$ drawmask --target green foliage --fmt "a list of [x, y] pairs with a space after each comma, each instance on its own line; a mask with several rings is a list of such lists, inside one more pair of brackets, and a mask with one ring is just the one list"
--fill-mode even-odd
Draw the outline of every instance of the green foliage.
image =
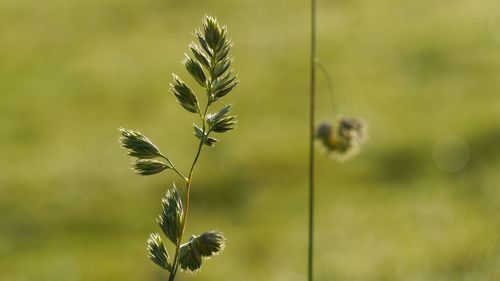
[[[196, 82], [204, 88], [207, 94], [207, 100], [205, 109], [201, 111], [198, 99], [193, 90], [177, 75], [173, 74], [173, 81], [170, 85], [170, 90], [183, 108], [192, 113], [198, 113], [202, 126], [194, 125], [194, 134], [200, 141], [196, 155], [193, 161], [187, 178], [182, 174], [167, 157], [160, 153], [159, 149], [148, 139], [140, 133], [132, 130], [120, 129], [122, 136], [120, 140], [123, 147], [127, 149], [129, 155], [137, 158], [132, 164], [134, 170], [140, 175], [152, 175], [160, 173], [167, 169], [173, 169], [186, 183], [186, 201], [185, 208], [175, 185], [172, 189], [168, 190], [162, 201], [162, 211], [157, 221], [163, 232], [175, 248], [175, 254], [171, 264], [168, 254], [159, 234], [151, 234], [148, 240], [148, 256], [155, 263], [169, 271], [169, 281], [173, 281], [179, 267], [184, 270], [195, 272], [201, 268], [202, 257], [210, 257], [220, 252], [224, 247], [224, 237], [218, 232], [207, 232], [198, 237], [192, 236], [188, 243], [181, 245], [185, 227], [189, 205], [189, 196], [191, 189], [192, 175], [203, 146], [214, 146], [218, 140], [210, 136], [210, 132], [223, 133], [233, 129], [236, 123], [236, 116], [228, 115], [231, 105], [227, 105], [217, 112], [212, 114], [206, 114], [212, 103], [232, 91], [239, 84], [235, 77], [229, 69], [233, 60], [229, 55], [232, 44], [226, 37], [226, 27], [221, 27], [215, 18], [206, 16], [203, 21], [203, 27], [194, 33], [200, 43], [191, 43], [189, 47], [194, 58], [187, 55], [183, 63], [186, 69]], [[167, 163], [157, 160], [151, 158], [164, 158]]]
[[168, 270], [170, 272], [172, 269], [170, 263], [169, 256], [167, 250], [164, 245], [160, 235], [157, 233], [152, 233], [147, 241], [147, 254], [150, 259], [155, 263], [164, 269]]

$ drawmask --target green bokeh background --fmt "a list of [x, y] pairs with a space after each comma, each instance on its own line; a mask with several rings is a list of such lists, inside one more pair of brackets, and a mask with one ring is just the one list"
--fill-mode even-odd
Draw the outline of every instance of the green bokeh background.
[[[214, 229], [222, 230], [228, 238], [225, 253], [205, 263], [198, 275], [179, 274], [178, 281], [252, 280], [303, 281], [306, 265], [309, 2], [292, 0], [268, 1], [77, 0], [1, 0], [0, 9], [0, 280], [13, 281], [76, 280], [166, 280], [166, 273], [145, 258], [145, 241], [149, 233], [159, 231], [154, 219], [160, 211], [160, 199], [175, 177], [172, 172], [153, 177], [137, 177], [128, 168], [128, 160], [117, 142], [119, 126], [141, 130], [185, 171], [193, 156], [196, 143], [191, 128], [195, 116], [181, 109], [167, 89], [172, 71], [188, 78], [180, 62], [204, 13], [215, 15], [227, 26], [234, 43], [235, 66], [242, 83], [225, 101], [232, 101], [239, 116], [239, 129], [222, 136], [222, 143], [203, 152], [194, 182], [188, 234]], [[500, 92], [500, 3], [496, 0], [397, 1], [342, 0], [318, 2], [318, 56], [333, 81], [335, 108], [331, 108], [325, 76], [318, 76], [318, 119], [327, 121], [338, 115], [363, 117], [369, 124], [370, 138], [360, 155], [342, 164], [318, 153], [317, 190], [316, 280], [385, 280], [500, 280]], [[467, 144], [461, 150], [452, 145], [441, 154], [434, 145], [451, 135]], [[457, 158], [467, 164], [458, 172], [447, 172], [439, 167]]]

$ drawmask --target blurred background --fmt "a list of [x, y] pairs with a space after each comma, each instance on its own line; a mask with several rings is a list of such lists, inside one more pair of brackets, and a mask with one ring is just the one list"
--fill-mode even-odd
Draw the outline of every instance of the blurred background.
[[[218, 228], [228, 237], [225, 253], [205, 263], [198, 275], [178, 274], [178, 281], [252, 280], [303, 281], [306, 269], [309, 6], [308, 1], [85, 0], [1, 0], [0, 11], [0, 280], [18, 281], [31, 280], [166, 280], [166, 273], [145, 257], [147, 234], [160, 231], [154, 220], [160, 211], [160, 199], [176, 178], [172, 172], [152, 177], [137, 177], [129, 168], [129, 161], [117, 142], [119, 126], [136, 129], [147, 135], [184, 171], [194, 156], [196, 143], [191, 126], [196, 117], [179, 107], [168, 90], [172, 71], [191, 82], [180, 61], [204, 13], [215, 15], [227, 26], [234, 43], [235, 68], [241, 77], [241, 84], [224, 102], [234, 102], [240, 128], [222, 136], [220, 144], [203, 152], [194, 181], [188, 235]], [[316, 276], [318, 281], [345, 280], [500, 280], [500, 117], [500, 3], [496, 0], [396, 1], [340, 0], [318, 2], [318, 58], [333, 79], [335, 109], [331, 106], [325, 77], [318, 73], [318, 120], [331, 121], [335, 116], [360, 117], [369, 123], [370, 139], [356, 158], [340, 164], [317, 151], [317, 195]]]

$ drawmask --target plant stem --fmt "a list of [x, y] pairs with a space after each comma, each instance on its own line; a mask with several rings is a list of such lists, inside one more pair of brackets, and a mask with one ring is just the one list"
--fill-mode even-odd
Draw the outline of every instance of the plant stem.
[[[173, 281], [177, 272], [179, 264], [179, 254], [181, 243], [185, 229], [187, 218], [189, 212], [190, 202], [190, 195], [193, 173], [197, 162], [201, 153], [202, 148], [205, 140], [208, 136], [208, 131], [206, 136], [201, 139], [195, 156], [193, 161], [187, 178], [186, 185], [186, 194], [184, 214], [181, 224], [181, 232], [177, 242], [174, 257], [174, 263], [172, 267], [172, 271], [170, 273], [169, 277], [169, 281]], [[206, 115], [208, 108], [208, 104], [203, 115], [200, 114], [203, 124], [203, 132], [207, 131], [206, 130]]]
[[159, 155], [166, 160], [171, 166], [174, 171], [187, 182], [188, 180], [188, 178], [183, 175], [175, 166], [167, 157], [162, 154]]
[[315, 127], [315, 100], [316, 90], [315, 86], [316, 82], [316, 70], [315, 66], [316, 54], [316, 0], [311, 0], [311, 38], [310, 61], [310, 117], [309, 156], [309, 206], [308, 213], [309, 211], [308, 234], [308, 260], [307, 269], [308, 281], [313, 281], [313, 263], [314, 241], [314, 149]]
[[315, 62], [316, 65], [323, 74], [326, 79], [329, 94], [330, 106], [331, 106], [332, 118], [334, 118], [336, 110], [335, 105], [333, 93], [333, 88], [331, 79], [329, 74], [328, 71], [324, 65], [317, 60]]

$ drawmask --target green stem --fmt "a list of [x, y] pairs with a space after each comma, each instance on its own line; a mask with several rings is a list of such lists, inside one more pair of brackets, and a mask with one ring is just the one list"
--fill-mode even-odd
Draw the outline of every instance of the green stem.
[[309, 148], [309, 207], [308, 211], [309, 215], [308, 228], [308, 258], [307, 269], [308, 281], [313, 281], [313, 267], [314, 233], [314, 148], [315, 126], [315, 100], [316, 90], [315, 86], [316, 82], [316, 70], [315, 66], [316, 54], [316, 0], [311, 0], [311, 38], [310, 61], [310, 125]]
[[183, 175], [175, 166], [167, 157], [162, 154], [159, 155], [166, 160], [170, 165], [175, 172], [187, 182], [188, 180], [188, 178]]
[[331, 78], [326, 67], [317, 60], [315, 62], [321, 72], [322, 72], [326, 79], [329, 95], [331, 109], [333, 117], [335, 117], [335, 111], [336, 113], [335, 106], [335, 105], [333, 93], [333, 88]]
[[[183, 218], [181, 222], [181, 232], [177, 240], [172, 269], [169, 276], [169, 281], [173, 281], [177, 272], [179, 265], [179, 254], [181, 243], [185, 230], [185, 228], [189, 211], [190, 203], [190, 195], [193, 173], [197, 162], [201, 153], [202, 148], [205, 140], [208, 136], [207, 132], [206, 136], [201, 139], [195, 156], [190, 169], [188, 177], [186, 183], [186, 193], [184, 214]], [[204, 115], [200, 115], [203, 123], [203, 132], [207, 131], [206, 130], [206, 116], [208, 108], [208, 104], [203, 114]]]
[[184, 215], [181, 224], [181, 228], [182, 230], [178, 239], [174, 256], [174, 263], [171, 270], [169, 277], [169, 281], [174, 281], [175, 276], [177, 272], [179, 265], [179, 254], [182, 238], [184, 234], [190, 205], [190, 195], [192, 179], [193, 173], [200, 155], [203, 146], [210, 133], [210, 129], [207, 126], [207, 121], [206, 121], [208, 109], [212, 102], [212, 91], [211, 87], [213, 76], [215, 61], [217, 54], [215, 51], [211, 58], [211, 66], [209, 70], [210, 76], [210, 83], [207, 82], [206, 86], [207, 98], [207, 103], [205, 108], [203, 114], [198, 109], [198, 113], [202, 122], [203, 137], [200, 140], [197, 151], [191, 166], [186, 182], [186, 193]]

